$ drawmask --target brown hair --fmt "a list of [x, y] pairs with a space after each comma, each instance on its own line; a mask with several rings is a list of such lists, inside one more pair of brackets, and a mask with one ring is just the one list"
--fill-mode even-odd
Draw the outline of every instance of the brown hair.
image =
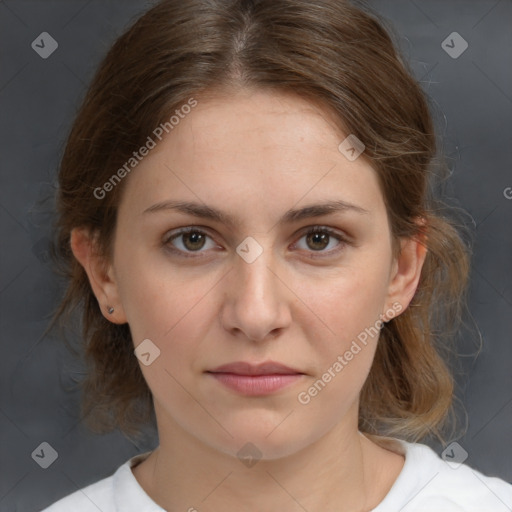
[[[132, 437], [154, 419], [152, 396], [139, 368], [128, 324], [118, 325], [104, 319], [85, 272], [70, 250], [70, 231], [76, 227], [86, 227], [97, 234], [98, 249], [108, 260], [121, 195], [128, 176], [100, 200], [92, 192], [103, 185], [177, 108], [191, 100], [239, 88], [267, 89], [298, 95], [326, 108], [344, 134], [354, 134], [367, 146], [363, 154], [377, 172], [388, 211], [394, 241], [423, 233], [428, 251], [417, 291], [409, 308], [383, 326], [373, 366], [361, 393], [359, 429], [371, 435], [388, 435], [415, 441], [433, 433], [438, 437], [451, 409], [454, 383], [446, 362], [448, 341], [462, 309], [469, 264], [468, 250], [432, 192], [432, 180], [441, 167], [435, 171], [437, 144], [427, 99], [381, 20], [364, 6], [340, 0], [164, 0], [147, 11], [114, 43], [95, 74], [70, 133], [60, 166], [53, 256], [69, 285], [52, 321], [64, 325], [77, 307], [81, 315], [84, 350], [89, 370], [82, 383], [82, 414], [89, 429], [104, 433], [117, 428]], [[423, 227], [416, 221], [421, 217], [425, 222]]]

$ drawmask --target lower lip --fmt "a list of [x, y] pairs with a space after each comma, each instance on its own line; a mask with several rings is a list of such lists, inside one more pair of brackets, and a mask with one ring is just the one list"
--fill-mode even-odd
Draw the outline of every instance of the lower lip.
[[207, 372], [212, 376], [227, 387], [241, 394], [253, 396], [262, 395], [266, 395], [284, 388], [298, 381], [304, 375], [300, 374], [287, 374], [259, 375], [242, 375], [230, 373], [219, 373]]

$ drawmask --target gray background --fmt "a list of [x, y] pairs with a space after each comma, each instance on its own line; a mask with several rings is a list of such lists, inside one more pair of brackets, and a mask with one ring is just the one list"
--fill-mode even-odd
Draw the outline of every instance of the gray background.
[[[60, 292], [57, 280], [47, 267], [47, 245], [52, 204], [42, 202], [52, 191], [55, 174], [70, 124], [92, 74], [108, 47], [130, 21], [150, 5], [141, 1], [0, 1], [0, 139], [2, 143], [0, 205], [2, 243], [0, 269], [0, 325], [2, 356], [0, 360], [0, 511], [37, 511], [63, 496], [109, 475], [132, 455], [154, 448], [158, 439], [153, 435], [137, 446], [117, 432], [103, 437], [86, 432], [78, 418], [78, 392], [65, 390], [82, 371], [57, 337], [41, 336]], [[455, 204], [466, 210], [475, 235], [469, 308], [482, 336], [483, 346], [478, 358], [474, 357], [478, 339], [468, 331], [459, 337], [458, 394], [467, 412], [468, 432], [457, 441], [468, 453], [467, 465], [512, 482], [512, 230], [512, 183], [512, 2], [508, 0], [434, 0], [370, 1], [370, 5], [392, 22], [400, 38], [400, 44], [416, 76], [435, 107], [434, 115], [452, 171], [449, 191]], [[43, 32], [49, 32], [60, 46], [48, 59], [42, 59], [30, 45]], [[58, 459], [47, 469], [42, 469], [30, 456], [42, 442], [47, 442], [58, 452]], [[440, 45], [455, 30], [470, 44], [467, 50], [455, 60]]]

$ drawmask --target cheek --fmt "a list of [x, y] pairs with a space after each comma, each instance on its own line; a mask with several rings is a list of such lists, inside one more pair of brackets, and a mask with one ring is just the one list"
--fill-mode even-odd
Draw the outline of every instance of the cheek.
[[385, 286], [377, 286], [379, 273], [358, 274], [354, 271], [333, 281], [329, 293], [309, 290], [307, 295], [305, 287], [302, 293], [308, 298], [307, 304], [320, 320], [311, 322], [307, 336], [317, 357], [314, 377], [300, 390], [301, 394], [296, 398], [308, 417], [324, 416], [327, 421], [326, 410], [331, 422], [338, 422], [356, 401], [370, 371], [379, 338], [381, 324], [377, 322], [381, 313], [385, 295]]
[[308, 403], [307, 411], [321, 414], [322, 408], [329, 407], [337, 419], [347, 412], [347, 408], [356, 400], [370, 370], [379, 338], [381, 325], [379, 321], [385, 302], [387, 287], [388, 266], [378, 257], [368, 255], [360, 255], [353, 264], [345, 266], [334, 275], [315, 281], [302, 281], [300, 296], [308, 299], [304, 301], [315, 314], [307, 313], [312, 322], [302, 321], [303, 329], [309, 329], [307, 336], [318, 358], [315, 367], [315, 378], [309, 383], [311, 387], [304, 389], [303, 401], [298, 400], [300, 404]]
[[172, 337], [177, 328], [181, 326], [185, 320], [197, 314], [196, 308], [215, 284], [214, 276], [204, 273], [199, 277], [198, 271], [181, 268], [171, 262], [163, 249], [143, 247], [141, 243], [135, 243], [128, 240], [121, 241], [116, 251], [120, 256], [116, 261], [119, 293], [135, 344], [146, 338], [154, 338], [160, 344], [165, 345], [168, 338]]
[[202, 307], [208, 307], [207, 288], [195, 286], [193, 281], [181, 286], [174, 282], [167, 282], [167, 286], [162, 285], [161, 279], [153, 283], [140, 276], [140, 280], [145, 285], [138, 288], [134, 281], [132, 291], [127, 300], [128, 304], [127, 318], [134, 337], [134, 341], [141, 337], [154, 339], [157, 344], [163, 349], [172, 345], [174, 350], [179, 350], [180, 344], [185, 343], [190, 345], [195, 338], [194, 333], [201, 325], [201, 318], [205, 318], [206, 313]]
[[205, 353], [202, 344], [208, 335], [208, 316], [212, 314], [211, 297], [208, 293], [218, 280], [206, 276], [202, 279], [196, 279], [177, 277], [164, 277], [155, 270], [146, 269], [132, 273], [123, 298], [123, 305], [126, 300], [126, 313], [135, 347], [144, 340], [149, 339], [155, 345], [154, 351], [159, 355], [147, 366], [141, 361], [139, 365], [146, 381], [156, 399], [163, 403], [167, 402], [171, 397], [176, 410], [190, 408], [190, 397], [183, 387], [190, 388], [188, 380], [198, 369], [198, 354]]
[[[340, 348], [367, 327], [374, 324], [383, 310], [387, 294], [387, 266], [373, 260], [361, 257], [358, 263], [343, 267], [335, 273], [327, 274], [318, 279], [297, 280], [299, 284], [296, 290], [297, 294], [307, 306], [315, 320], [312, 324], [317, 332], [320, 328], [326, 335], [322, 338], [332, 340]], [[310, 339], [322, 339], [317, 336]]]

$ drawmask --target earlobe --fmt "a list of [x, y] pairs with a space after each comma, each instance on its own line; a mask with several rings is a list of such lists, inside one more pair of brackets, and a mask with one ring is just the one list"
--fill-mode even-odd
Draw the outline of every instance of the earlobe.
[[107, 265], [97, 250], [94, 234], [85, 228], [74, 228], [71, 233], [70, 240], [71, 249], [76, 259], [82, 266], [87, 274], [92, 290], [98, 301], [99, 306], [104, 316], [110, 321], [114, 323], [127, 323], [119, 296], [116, 282], [113, 278], [113, 274], [111, 265]]
[[400, 253], [397, 257], [394, 262], [393, 270], [389, 286], [387, 306], [389, 308], [392, 304], [399, 303], [401, 306], [401, 312], [407, 308], [413, 297], [420, 281], [421, 273], [427, 253], [424, 234], [417, 237], [402, 239]]

